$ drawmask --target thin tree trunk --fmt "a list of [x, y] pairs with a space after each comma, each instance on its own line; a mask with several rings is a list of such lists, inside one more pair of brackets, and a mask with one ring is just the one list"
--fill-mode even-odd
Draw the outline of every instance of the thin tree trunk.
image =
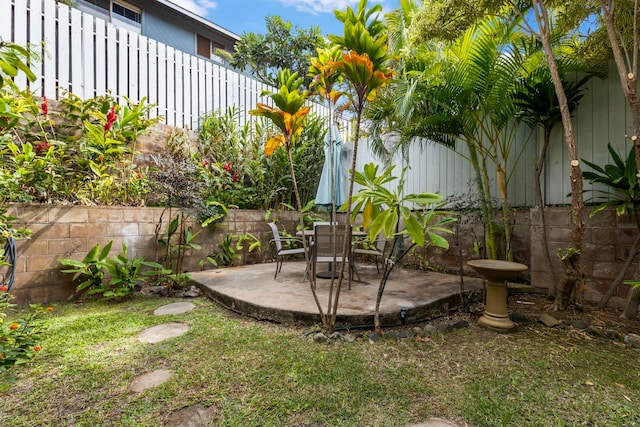
[[621, 317], [621, 318], [630, 320], [636, 318], [638, 313], [638, 308], [640, 304], [640, 287], [633, 287], [629, 292], [627, 301], [627, 305]]
[[536, 198], [536, 202], [538, 206], [540, 218], [542, 245], [542, 252], [544, 270], [547, 275], [547, 279], [550, 285], [548, 289], [548, 297], [555, 297], [557, 290], [557, 285], [553, 271], [553, 266], [549, 250], [546, 222], [546, 205], [543, 196], [541, 184], [541, 175], [545, 165], [548, 148], [550, 141], [551, 129], [544, 128], [544, 140], [537, 160], [535, 164], [535, 176]]
[[[350, 226], [351, 215], [352, 211], [352, 199], [354, 188], [354, 177], [357, 159], [358, 145], [360, 134], [360, 130], [363, 107], [363, 100], [360, 100], [356, 113], [356, 124], [354, 140], [354, 145], [352, 157], [352, 166], [350, 171], [349, 188], [347, 199], [347, 219], [348, 223], [345, 229], [345, 236], [342, 254], [343, 259], [346, 259], [348, 255], [351, 262], [352, 261], [350, 251], [351, 241], [347, 237], [349, 233], [348, 227]], [[337, 311], [339, 298], [343, 281], [345, 266], [344, 261], [341, 265], [341, 269], [336, 290], [333, 309], [333, 313], [330, 318], [329, 332], [333, 332], [337, 315]], [[352, 267], [350, 263], [349, 268]]]
[[556, 310], [563, 310], [568, 307], [573, 290], [582, 280], [582, 270], [580, 262], [580, 258], [584, 233], [584, 223], [583, 214], [584, 210], [583, 187], [583, 178], [577, 146], [574, 137], [569, 107], [550, 41], [550, 23], [546, 7], [542, 1], [534, 0], [532, 2], [541, 40], [560, 106], [565, 138], [570, 161], [570, 177], [572, 198], [571, 221], [572, 226], [571, 243], [573, 249], [568, 256], [564, 263], [565, 267], [565, 278], [558, 291], [554, 304]]
[[616, 291], [618, 287], [622, 282], [626, 274], [629, 270], [633, 262], [637, 256], [640, 249], [640, 232], [638, 232], [635, 239], [624, 265], [614, 280], [609, 287], [607, 291], [601, 298], [597, 306], [598, 309], [602, 309], [607, 306], [608, 302]]
[[[290, 170], [298, 212], [299, 224], [303, 233], [304, 231], [304, 223], [302, 211], [302, 206], [299, 193], [291, 151], [287, 145], [287, 153]], [[323, 325], [327, 326], [327, 315], [325, 315], [313, 285], [313, 282], [310, 271], [309, 276], [309, 284], [313, 297], [318, 309]], [[302, 241], [305, 254], [305, 260], [307, 267], [309, 264], [309, 252], [307, 243], [307, 239], [303, 236]]]
[[[625, 59], [623, 54], [624, 42], [619, 35], [615, 27], [615, 0], [600, 0], [600, 5], [612, 50], [619, 76], [623, 92], [630, 107], [632, 117], [633, 129], [633, 134], [630, 138], [634, 144], [636, 165], [640, 171], [640, 99], [638, 96], [638, 50], [639, 40], [638, 27], [639, 9], [638, 0], [634, 1], [633, 28], [633, 48], [629, 64], [625, 63]], [[637, 299], [640, 298], [640, 290], [634, 288], [630, 292], [625, 311], [622, 317], [631, 318], [635, 318], [638, 310], [638, 303]], [[640, 174], [637, 174], [638, 182], [640, 184]]]
[[481, 216], [483, 222], [484, 236], [484, 248], [485, 254], [478, 254], [483, 258], [494, 258], [495, 249], [494, 238], [494, 230], [491, 209], [487, 200], [480, 168], [477, 151], [471, 142], [466, 142], [470, 153], [470, 158], [474, 171], [474, 179], [476, 184], [476, 188], [478, 192]]

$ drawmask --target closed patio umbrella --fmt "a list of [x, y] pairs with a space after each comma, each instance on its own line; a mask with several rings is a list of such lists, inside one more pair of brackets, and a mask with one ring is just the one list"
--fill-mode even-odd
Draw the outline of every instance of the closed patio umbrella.
[[[333, 163], [334, 176], [335, 202], [337, 210], [346, 201], [347, 195], [344, 186], [343, 170], [341, 157], [342, 155], [342, 147], [343, 143], [337, 126], [333, 125], [331, 130], [325, 137], [324, 146], [325, 158], [315, 200], [316, 205], [332, 206], [332, 195], [331, 168]], [[331, 141], [333, 144], [333, 162], [331, 158]]]
[[[331, 213], [330, 221], [334, 222], [332, 204], [334, 201], [337, 210], [343, 205], [346, 200], [347, 196], [344, 185], [342, 162], [342, 147], [343, 143], [337, 125], [332, 125], [331, 132], [327, 132], [324, 143], [325, 158], [320, 180], [316, 194], [315, 204], [328, 207]], [[336, 277], [337, 272], [333, 271], [329, 264], [329, 271], [317, 273], [317, 277], [326, 278]], [[333, 166], [333, 188], [335, 188], [335, 200], [332, 200], [332, 193], [331, 170]]]

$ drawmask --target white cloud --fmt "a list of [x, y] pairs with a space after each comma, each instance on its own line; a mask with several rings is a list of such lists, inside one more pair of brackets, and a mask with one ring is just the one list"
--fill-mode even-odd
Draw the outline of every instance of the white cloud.
[[217, 8], [217, 2], [209, 0], [169, 0], [173, 3], [200, 16], [205, 17], [208, 11]]
[[[333, 13], [334, 9], [344, 10], [348, 6], [355, 10], [360, 0], [278, 0], [285, 6], [291, 6], [300, 11], [314, 13], [312, 14], [327, 13]], [[384, 3], [379, 1], [374, 3]], [[371, 6], [370, 2], [369, 6]]]

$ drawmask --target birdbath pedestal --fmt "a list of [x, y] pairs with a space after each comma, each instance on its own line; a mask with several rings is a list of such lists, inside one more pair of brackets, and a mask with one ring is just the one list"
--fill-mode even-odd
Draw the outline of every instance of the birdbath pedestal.
[[525, 265], [520, 263], [498, 260], [481, 259], [483, 260], [472, 260], [467, 262], [468, 265], [487, 279], [487, 284], [486, 305], [484, 314], [480, 317], [479, 322], [481, 325], [501, 329], [512, 329], [515, 325], [509, 318], [507, 304], [507, 291], [506, 280], [515, 278], [529, 268]]

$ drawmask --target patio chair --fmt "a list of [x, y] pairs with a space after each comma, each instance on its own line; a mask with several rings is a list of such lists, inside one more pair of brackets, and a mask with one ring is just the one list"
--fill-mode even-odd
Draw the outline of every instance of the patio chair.
[[[348, 287], [351, 289], [351, 284], [355, 267], [352, 262], [351, 247], [349, 249], [349, 254], [343, 260], [342, 253], [346, 230], [348, 232], [347, 239], [351, 243], [351, 226], [347, 224], [340, 224], [336, 225], [326, 224], [314, 224], [314, 237], [312, 253], [312, 268], [313, 286], [316, 287], [317, 273], [317, 265], [320, 263], [334, 263], [334, 253], [336, 266], [333, 267], [337, 269], [337, 264], [348, 263], [349, 267]], [[335, 231], [335, 242], [334, 239], [334, 229]]]
[[[387, 240], [383, 238], [379, 238], [374, 242], [376, 247], [370, 247], [370, 245], [367, 247], [355, 247], [353, 250], [354, 256], [357, 255], [370, 256], [374, 258], [376, 265], [377, 272], [380, 273], [379, 268], [379, 259], [384, 265], [385, 259], [385, 249]], [[360, 243], [368, 242], [368, 241], [364, 241]]]
[[[275, 223], [271, 222], [268, 225], [273, 233], [273, 239], [269, 242], [273, 242], [275, 246], [276, 268], [274, 279], [281, 270], [284, 258], [292, 255], [305, 254], [305, 247], [293, 248], [285, 248], [283, 243], [297, 243], [302, 244], [302, 239], [295, 237], [284, 237], [280, 236], [278, 229]], [[305, 279], [307, 273], [308, 267], [305, 271]]]

